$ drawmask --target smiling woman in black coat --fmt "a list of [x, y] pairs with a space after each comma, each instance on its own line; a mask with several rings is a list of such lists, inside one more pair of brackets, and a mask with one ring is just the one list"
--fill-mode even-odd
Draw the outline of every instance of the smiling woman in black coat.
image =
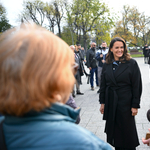
[[141, 74], [137, 63], [134, 59], [130, 58], [130, 56], [127, 52], [127, 47], [125, 41], [121, 38], [113, 38], [110, 44], [109, 51], [106, 58], [106, 62], [103, 67], [101, 78], [100, 93], [99, 99], [101, 106], [100, 111], [103, 115], [103, 119], [106, 120], [105, 131], [107, 135], [107, 142], [114, 146], [116, 150], [134, 150], [139, 144], [139, 142], [135, 122], [134, 116], [138, 114], [138, 108], [140, 108], [140, 99], [142, 91], [142, 87]]

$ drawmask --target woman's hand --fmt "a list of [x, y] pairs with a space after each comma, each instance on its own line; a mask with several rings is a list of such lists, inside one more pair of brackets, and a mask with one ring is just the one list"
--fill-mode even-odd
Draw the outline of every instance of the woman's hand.
[[138, 109], [136, 108], [131, 108], [132, 113], [132, 117], [133, 116], [137, 115], [138, 111]]
[[101, 104], [100, 111], [102, 115], [104, 112], [104, 104]]
[[149, 147], [150, 139], [150, 138], [146, 140], [147, 139], [143, 138], [142, 139], [143, 144], [147, 144]]

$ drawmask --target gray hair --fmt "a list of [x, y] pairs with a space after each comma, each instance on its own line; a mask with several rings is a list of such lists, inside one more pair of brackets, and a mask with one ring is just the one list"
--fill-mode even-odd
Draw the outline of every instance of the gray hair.
[[75, 50], [75, 46], [74, 45], [70, 45], [70, 49], [72, 46]]

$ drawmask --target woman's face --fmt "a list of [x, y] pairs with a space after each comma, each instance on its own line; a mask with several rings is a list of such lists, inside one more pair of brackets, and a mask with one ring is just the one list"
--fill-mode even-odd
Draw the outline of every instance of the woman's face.
[[119, 58], [123, 56], [124, 50], [124, 46], [123, 42], [119, 41], [116, 41], [111, 49], [112, 54], [113, 53], [115, 61], [119, 60]]

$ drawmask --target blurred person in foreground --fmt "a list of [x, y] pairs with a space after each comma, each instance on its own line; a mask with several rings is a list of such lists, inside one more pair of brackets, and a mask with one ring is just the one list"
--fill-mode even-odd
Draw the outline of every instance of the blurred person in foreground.
[[[4, 135], [7, 147], [8, 150], [29, 149], [39, 150], [43, 149], [64, 150], [70, 149], [71, 150], [82, 150], [86, 149], [93, 150], [111, 150], [110, 146], [101, 140], [92, 133], [77, 125], [75, 123], [80, 110], [76, 110], [64, 104], [67, 102], [75, 81], [74, 74], [74, 55], [69, 46], [64, 41], [45, 29], [34, 24], [22, 24], [20, 27], [11, 29], [1, 35], [0, 40], [0, 73], [1, 71], [0, 80], [0, 114], [4, 114], [5, 118], [3, 124]], [[61, 51], [63, 46], [63, 52]]]
[[100, 95], [99, 99], [101, 106], [100, 111], [103, 115], [103, 120], [106, 120], [105, 128], [105, 132], [107, 135], [107, 142], [114, 146], [116, 150], [135, 150], [138, 145], [139, 145], [139, 141], [137, 133], [135, 121], [135, 117], [137, 114], [140, 107], [140, 101], [142, 90], [142, 86], [141, 75], [139, 67], [136, 60], [132, 59], [127, 52], [127, 47], [125, 41], [119, 37], [115, 37], [110, 43], [109, 49], [108, 53], [106, 57], [106, 62], [103, 66], [101, 78]]

